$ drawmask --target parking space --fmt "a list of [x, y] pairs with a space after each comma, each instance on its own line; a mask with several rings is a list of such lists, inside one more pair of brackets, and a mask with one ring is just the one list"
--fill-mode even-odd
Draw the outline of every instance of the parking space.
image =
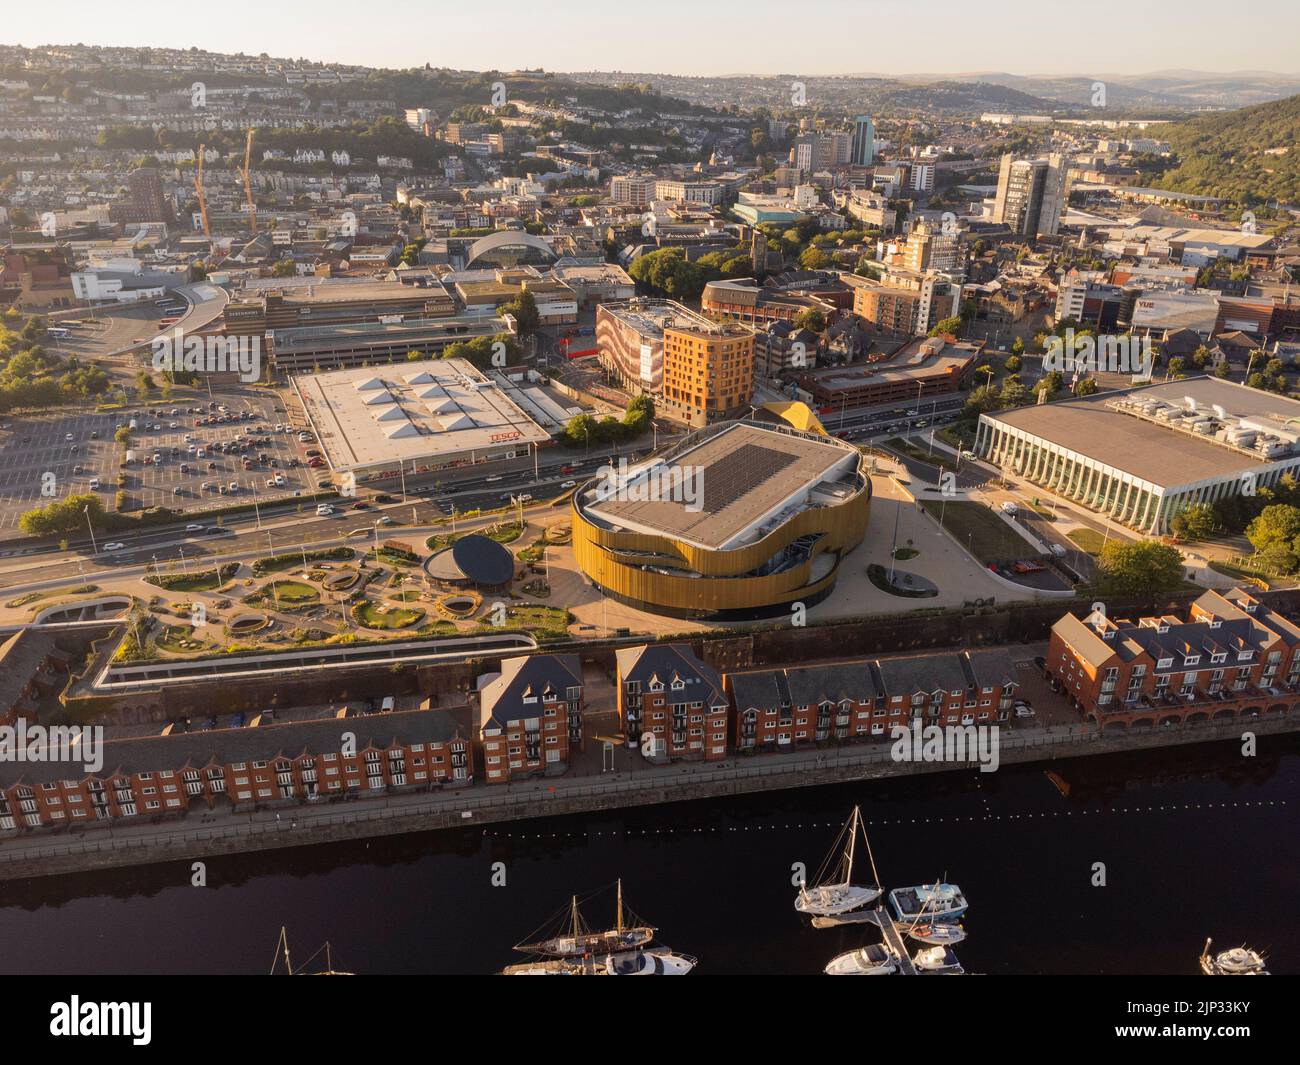
[[[23, 512], [64, 496], [98, 490], [108, 510], [115, 507], [119, 471], [126, 474], [124, 488], [136, 507], [164, 506], [179, 510], [210, 509], [240, 501], [273, 502], [315, 489], [316, 471], [307, 469], [305, 452], [315, 445], [300, 443], [275, 394], [252, 393], [231, 397], [156, 403], [111, 413], [82, 412], [11, 418], [0, 421], [0, 536], [19, 536], [18, 521]], [[117, 429], [134, 420], [130, 464], [121, 468], [122, 448], [114, 439]]]
[[252, 395], [226, 400], [218, 397], [205, 403], [140, 409], [133, 441], [134, 462], [127, 468], [126, 490], [140, 506], [165, 506], [180, 509], [212, 508], [255, 499], [261, 503], [279, 500], [315, 486], [307, 474], [299, 443], [273, 395]]
[[15, 535], [18, 531], [18, 519], [23, 512], [69, 494], [89, 491], [92, 478], [99, 478], [106, 504], [111, 506], [117, 470], [117, 447], [113, 440], [113, 417], [84, 411], [80, 413], [6, 418], [0, 421], [0, 535]]

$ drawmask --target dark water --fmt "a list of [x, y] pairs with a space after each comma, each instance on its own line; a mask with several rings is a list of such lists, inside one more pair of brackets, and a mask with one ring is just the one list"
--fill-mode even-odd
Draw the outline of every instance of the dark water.
[[[1300, 973], [1300, 831], [1300, 738], [1266, 739], [1257, 758], [1243, 759], [1228, 745], [1007, 768], [993, 774], [950, 774], [574, 817], [259, 855], [211, 859], [206, 888], [191, 887], [188, 863], [0, 886], [0, 970], [8, 972], [255, 973], [269, 971], [279, 930], [287, 924], [297, 964], [328, 938], [341, 965], [361, 973], [483, 973], [520, 959], [509, 949], [567, 904], [569, 894], [602, 888], [621, 875], [630, 906], [659, 926], [663, 941], [700, 959], [700, 973], [815, 973], [835, 954], [879, 937], [869, 929], [811, 930], [792, 909], [791, 863], [802, 860], [815, 873], [854, 802], [861, 803], [882, 879], [890, 887], [925, 882], [946, 873], [971, 899], [967, 941], [956, 949], [968, 971], [992, 973], [1193, 973], [1206, 935], [1225, 947], [1246, 942], [1265, 952], [1275, 973]], [[583, 910], [593, 925], [612, 916], [613, 892], [594, 898]], [[505, 863], [506, 887], [491, 886], [495, 862]], [[1105, 863], [1106, 887], [1092, 886], [1095, 862]]]

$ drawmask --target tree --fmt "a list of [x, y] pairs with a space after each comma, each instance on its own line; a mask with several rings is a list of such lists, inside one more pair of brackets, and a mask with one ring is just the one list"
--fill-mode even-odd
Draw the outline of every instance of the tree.
[[98, 495], [89, 493], [72, 495], [26, 512], [20, 516], [19, 527], [25, 534], [37, 536], [50, 536], [76, 533], [85, 527], [87, 512], [92, 526], [98, 528], [104, 525], [105, 513], [102, 501]]
[[535, 332], [540, 324], [540, 315], [538, 311], [535, 297], [531, 292], [525, 289], [513, 300], [501, 307], [500, 312], [503, 316], [509, 314], [515, 318], [517, 325], [517, 331], [520, 336], [526, 336]]
[[823, 312], [815, 308], [808, 308], [800, 313], [795, 319], [793, 324], [797, 327], [819, 333], [825, 330], [827, 323]]
[[1181, 553], [1175, 548], [1155, 541], [1143, 541], [1131, 542], [1112, 539], [1103, 548], [1098, 563], [1098, 581], [1103, 593], [1126, 596], [1149, 596], [1166, 594], [1178, 588], [1183, 581], [1183, 562]]
[[1086, 396], [1094, 394], [1099, 391], [1099, 387], [1095, 379], [1091, 377], [1086, 377], [1079, 380], [1074, 389], [1075, 396]]
[[[1300, 547], [1300, 509], [1292, 505], [1279, 503], [1265, 507], [1246, 529], [1246, 536], [1258, 555], [1271, 557], [1275, 563], [1282, 560], [1280, 556], [1289, 553], [1293, 556]], [[1295, 565], [1293, 560], [1289, 566], [1278, 567], [1286, 570], [1293, 569]]]
[[288, 258], [281, 258], [272, 266], [272, 276], [276, 278], [288, 278], [296, 276], [297, 270], [296, 265], [292, 259]]
[[1012, 355], [1017, 357], [1022, 356], [1025, 350], [1025, 344], [1023, 338], [1019, 336], [1017, 336], [1012, 343], [1011, 348]]
[[1204, 502], [1187, 506], [1174, 516], [1170, 523], [1172, 532], [1181, 539], [1194, 540], [1203, 540], [1213, 535], [1218, 531], [1219, 525], [1212, 506]]
[[928, 336], [933, 337], [947, 336], [960, 337], [963, 325], [963, 319], [959, 316], [953, 316], [940, 321], [929, 331]]

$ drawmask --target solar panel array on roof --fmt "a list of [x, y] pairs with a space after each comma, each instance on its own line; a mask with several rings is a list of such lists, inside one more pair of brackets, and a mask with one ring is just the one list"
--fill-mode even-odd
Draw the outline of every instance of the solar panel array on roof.
[[714, 514], [744, 496], [768, 478], [792, 465], [797, 460], [795, 455], [758, 444], [744, 443], [712, 464], [703, 480], [703, 513]]

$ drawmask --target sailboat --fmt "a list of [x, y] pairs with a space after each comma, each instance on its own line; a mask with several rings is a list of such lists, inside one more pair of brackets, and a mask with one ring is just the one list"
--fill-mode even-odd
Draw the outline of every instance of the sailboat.
[[1269, 975], [1262, 955], [1252, 949], [1243, 946], [1229, 949], [1212, 956], [1210, 952], [1212, 939], [1207, 939], [1199, 960], [1202, 972], [1207, 975]]
[[[354, 975], [353, 973], [336, 970], [333, 963], [331, 946], [328, 941], [300, 967], [296, 969], [292, 966], [287, 939], [287, 930], [282, 925], [270, 975], [275, 975], [279, 973], [282, 959], [284, 975]], [[323, 952], [325, 968], [310, 971], [306, 968]]]
[[568, 913], [568, 928], [560, 934], [517, 945], [516, 950], [538, 956], [532, 960], [503, 968], [502, 975], [684, 975], [692, 971], [698, 963], [696, 958], [672, 950], [664, 945], [650, 946], [657, 931], [654, 927], [639, 923], [629, 924], [625, 921], [621, 879], [617, 886], [616, 920], [614, 929], [591, 931], [584, 924], [578, 909], [577, 896], [573, 897]]
[[584, 955], [630, 950], [646, 945], [653, 940], [656, 929], [645, 925], [625, 926], [621, 878], [617, 885], [616, 924], [613, 929], [595, 932], [588, 930], [579, 912], [577, 896], [571, 899], [569, 929], [563, 934], [529, 943], [517, 944], [514, 949], [527, 954], [560, 957], [580, 957]]
[[[855, 806], [852, 815], [823, 866], [823, 872], [829, 867], [847, 833], [847, 839], [839, 862], [832, 872], [836, 879], [822, 882], [811, 888], [802, 884], [793, 904], [798, 912], [815, 916], [832, 916], [856, 910], [876, 900], [881, 894], [873, 856], [861, 820], [860, 807]], [[857, 885], [852, 882], [856, 843], [860, 830], [866, 844], [874, 878], [873, 886]]]

